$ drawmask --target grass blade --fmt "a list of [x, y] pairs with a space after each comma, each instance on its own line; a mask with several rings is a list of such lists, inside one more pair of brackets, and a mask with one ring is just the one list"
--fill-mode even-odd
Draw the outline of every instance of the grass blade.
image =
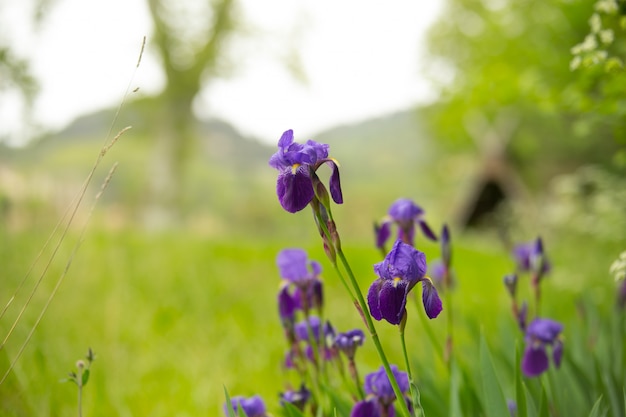
[[483, 382], [485, 412], [487, 416], [501, 417], [510, 415], [504, 395], [496, 374], [493, 363], [484, 335], [481, 335], [480, 348], [480, 360], [481, 374]]

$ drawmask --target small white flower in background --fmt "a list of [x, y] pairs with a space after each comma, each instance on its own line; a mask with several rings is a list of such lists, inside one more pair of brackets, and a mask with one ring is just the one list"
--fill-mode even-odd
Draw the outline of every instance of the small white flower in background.
[[626, 279], [626, 250], [620, 254], [619, 258], [614, 261], [610, 267], [609, 271], [614, 277], [615, 281], [620, 281]]
[[595, 10], [599, 12], [602, 12], [608, 14], [612, 14], [616, 13], [619, 9], [618, 5], [616, 0], [601, 0], [596, 2], [595, 6]]

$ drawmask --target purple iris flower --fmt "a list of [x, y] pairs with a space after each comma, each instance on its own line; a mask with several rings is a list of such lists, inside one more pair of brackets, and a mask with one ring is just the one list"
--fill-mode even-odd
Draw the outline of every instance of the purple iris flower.
[[281, 205], [288, 212], [295, 213], [305, 208], [311, 201], [315, 194], [311, 174], [319, 168], [322, 164], [327, 163], [332, 168], [329, 187], [332, 198], [338, 205], [343, 202], [337, 162], [328, 156], [329, 145], [320, 143], [310, 140], [304, 144], [294, 143], [293, 130], [288, 130], [283, 133], [278, 143], [278, 151], [272, 155], [268, 164], [279, 171], [276, 190]]
[[282, 278], [292, 283], [296, 284], [302, 282], [316, 279], [322, 270], [321, 265], [315, 261], [309, 261], [306, 252], [301, 249], [294, 248], [290, 249], [285, 249], [280, 252], [277, 257], [277, 264]]
[[[367, 398], [364, 400], [356, 403], [351, 412], [351, 417], [395, 417], [395, 411], [393, 404], [396, 398], [393, 388], [389, 379], [383, 366], [381, 366], [378, 371], [366, 375], [365, 380], [364, 387]], [[407, 372], [399, 371], [395, 365], [391, 365], [391, 370], [400, 390], [404, 397], [401, 401], [406, 401], [411, 411], [411, 404], [408, 398], [408, 394], [410, 389], [408, 376]]]
[[[381, 366], [378, 371], [369, 374], [365, 376], [364, 388], [366, 394], [375, 397], [382, 406], [387, 407], [392, 404], [396, 397], [389, 379], [383, 366]], [[399, 388], [403, 395], [407, 395], [410, 389], [408, 375], [407, 373], [399, 370], [396, 365], [391, 365], [391, 369]]]
[[303, 411], [305, 406], [311, 395], [311, 392], [302, 384], [299, 390], [289, 390], [285, 392], [280, 394], [280, 402], [282, 406], [286, 403], [289, 403], [293, 405], [301, 411]]
[[549, 272], [551, 268], [551, 266], [544, 252], [542, 239], [538, 237], [535, 241], [519, 244], [514, 247], [512, 253], [516, 263], [517, 269], [520, 272], [534, 272], [538, 274], [543, 275]]
[[525, 340], [526, 346], [521, 366], [523, 371], [526, 376], [531, 377], [537, 376], [546, 371], [549, 366], [549, 361], [546, 349], [548, 346], [551, 348], [553, 361], [557, 369], [560, 365], [563, 351], [563, 345], [559, 336], [563, 329], [562, 324], [553, 320], [549, 319], [536, 318], [527, 326]]
[[[266, 417], [266, 407], [261, 397], [257, 395], [253, 396], [254, 397], [247, 398], [240, 396], [231, 397], [231, 410], [238, 416], [239, 406], [246, 417]], [[224, 409], [225, 415], [228, 415], [228, 404], [224, 404]]]
[[320, 341], [320, 336], [322, 336], [325, 343], [331, 346], [335, 338], [335, 331], [332, 325], [327, 321], [323, 325], [319, 317], [315, 316], [310, 316], [310, 317], [295, 324], [295, 333], [298, 340], [305, 341], [309, 341], [309, 326], [315, 341]]
[[321, 349], [322, 356], [324, 360], [329, 360], [336, 356], [336, 352], [332, 349], [336, 335], [335, 330], [328, 320], [323, 325], [319, 317], [315, 316], [310, 316], [309, 318], [296, 323], [294, 329], [297, 340], [309, 343], [305, 349], [305, 353], [308, 359], [314, 362], [315, 358], [314, 351], [310, 343], [309, 327], [315, 342]]
[[383, 248], [391, 233], [391, 225], [395, 223], [398, 227], [398, 239], [410, 245], [414, 245], [415, 227], [416, 222], [420, 227], [423, 233], [431, 240], [436, 241], [437, 237], [428, 225], [423, 219], [424, 210], [409, 199], [402, 198], [395, 201], [390, 207], [386, 216], [381, 224], [376, 226], [376, 244], [377, 248]]
[[323, 303], [323, 288], [321, 279], [319, 277], [322, 271], [321, 265], [317, 262], [309, 259], [305, 251], [301, 249], [293, 248], [282, 250], [277, 257], [277, 263], [281, 276], [284, 280], [278, 295], [279, 313], [283, 323], [288, 323], [292, 321], [297, 309], [307, 311], [313, 308], [321, 308]]
[[362, 346], [365, 338], [364, 332], [359, 329], [354, 329], [349, 331], [338, 334], [335, 339], [335, 346], [346, 355], [349, 359], [353, 359], [355, 355], [357, 347]]
[[382, 262], [374, 265], [374, 269], [379, 278], [373, 282], [368, 291], [368, 303], [372, 316], [377, 320], [385, 319], [392, 324], [400, 324], [406, 311], [407, 294], [418, 282], [422, 282], [423, 290], [422, 297], [425, 310], [430, 319], [437, 317], [442, 310], [442, 304], [435, 287], [430, 279], [425, 276], [427, 268], [425, 255], [410, 245], [397, 240], [392, 249]]

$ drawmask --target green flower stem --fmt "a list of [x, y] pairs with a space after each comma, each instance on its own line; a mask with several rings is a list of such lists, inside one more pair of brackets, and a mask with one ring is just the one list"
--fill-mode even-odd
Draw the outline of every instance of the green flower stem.
[[444, 351], [428, 322], [425, 314], [421, 314], [420, 308], [420, 304], [416, 295], [415, 299], [418, 309], [417, 315], [420, 319], [429, 339], [430, 342], [434, 348], [442, 362], [445, 364], [446, 362], [444, 355]]
[[449, 373], [451, 373], [451, 365], [453, 353], [453, 320], [452, 297], [452, 292], [450, 286], [446, 287], [445, 301], [446, 299], [447, 319], [447, 336], [444, 359], [447, 365]]
[[401, 345], [408, 375], [409, 382], [411, 393], [411, 399], [413, 403], [415, 415], [418, 416], [426, 416], [421, 405], [419, 391], [415, 382], [413, 378], [405, 340], [405, 333], [404, 331], [406, 319], [406, 312], [403, 321], [399, 326], [400, 334]]
[[[316, 187], [316, 198], [320, 199], [312, 204], [314, 217], [325, 243], [332, 246], [335, 256], [338, 256], [348, 276], [352, 289], [347, 285], [346, 280], [334, 257], [331, 257], [331, 261], [335, 270], [342, 280], [350, 295], [355, 306], [363, 318], [367, 327], [392, 387], [397, 398], [403, 398], [403, 395], [399, 387], [391, 368], [377, 333], [367, 305], [353, 272], [342, 250], [334, 223], [329, 200], [324, 188], [319, 189]], [[405, 401], [400, 401], [401, 405], [402, 415], [406, 417], [412, 417]], [[330, 233], [329, 224], [333, 226], [334, 236]], [[323, 217], [321, 208], [325, 209], [327, 215]]]
[[[341, 248], [336, 248], [337, 253], [347, 273], [351, 283], [357, 296], [357, 300], [352, 300], [360, 306], [360, 311], [366, 322], [370, 335], [385, 369], [387, 375], [391, 383], [394, 392], [397, 398], [400, 399], [404, 397], [399, 387], [391, 368], [377, 333], [367, 305], [355, 277], [345, 256]], [[405, 401], [400, 401], [402, 413], [405, 417], [411, 417], [411, 415]]]
[[78, 388], [78, 395], [77, 399], [78, 403], [77, 405], [78, 411], [78, 417], [82, 417], [82, 402], [83, 380], [83, 368], [79, 366], [77, 375], [75, 381]]

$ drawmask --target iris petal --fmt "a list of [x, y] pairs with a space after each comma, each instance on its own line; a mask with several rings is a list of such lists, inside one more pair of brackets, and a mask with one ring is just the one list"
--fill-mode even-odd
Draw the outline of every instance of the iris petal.
[[383, 281], [379, 279], [373, 282], [369, 289], [367, 298], [368, 304], [372, 317], [377, 320], [381, 320], [382, 316], [379, 305], [379, 297], [380, 287]]
[[310, 202], [314, 196], [314, 192], [311, 180], [308, 174], [308, 167], [302, 166], [297, 169], [295, 173], [291, 173], [291, 169], [286, 169], [280, 172], [278, 176], [276, 189], [279, 200], [283, 208], [290, 213], [295, 213], [305, 208]]
[[542, 346], [536, 348], [531, 346], [530, 346], [525, 349], [524, 356], [522, 360], [522, 370], [526, 376], [531, 377], [537, 376], [547, 370], [549, 365], [549, 361], [544, 347]]
[[367, 400], [361, 401], [355, 404], [351, 412], [350, 417], [380, 417], [379, 405], [377, 403], [374, 399]]
[[385, 244], [391, 234], [391, 221], [385, 221], [381, 224], [375, 226], [376, 238], [376, 248], [382, 248]]
[[329, 180], [330, 193], [332, 198], [335, 203], [339, 204], [343, 204], [343, 199], [340, 181], [340, 177], [338, 165], [332, 161], [328, 163], [332, 165], [332, 173]]
[[426, 236], [427, 237], [433, 241], [437, 241], [437, 237], [425, 221], [421, 220], [418, 221], [420, 227], [422, 231]]
[[424, 279], [422, 282], [422, 296], [424, 308], [427, 315], [430, 319], [436, 318], [442, 310], [442, 303], [435, 286], [433, 284], [429, 279]]
[[385, 280], [382, 285], [379, 294], [379, 306], [380, 312], [383, 318], [392, 324], [398, 324], [400, 323], [405, 311], [406, 301], [408, 290], [409, 282], [404, 280], [399, 280], [395, 281], [391, 280]]

